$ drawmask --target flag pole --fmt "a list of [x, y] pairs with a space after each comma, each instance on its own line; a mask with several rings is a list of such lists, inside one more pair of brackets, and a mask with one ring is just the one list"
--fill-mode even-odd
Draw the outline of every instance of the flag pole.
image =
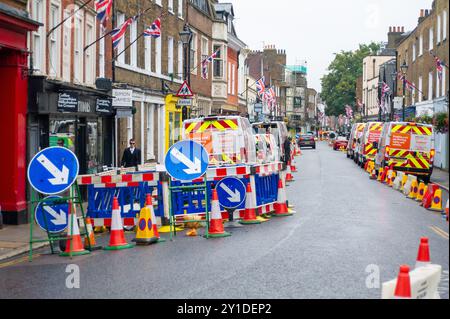
[[115, 56], [113, 59], [117, 59], [119, 55], [120, 56], [122, 54], [137, 41], [145, 34], [144, 32], [142, 33], [133, 41], [127, 46], [122, 51], [116, 55]]
[[89, 4], [93, 0], [89, 0], [84, 3], [76, 10], [70, 15], [58, 24], [55, 26], [47, 33], [47, 37], [49, 37], [52, 32], [54, 31], [68, 20], [72, 18], [75, 14]]
[[85, 51], [93, 45], [95, 44], [104, 38], [109, 35], [114, 31], [112, 30], [106, 33], [102, 36], [96, 40], [85, 47], [83, 51]]

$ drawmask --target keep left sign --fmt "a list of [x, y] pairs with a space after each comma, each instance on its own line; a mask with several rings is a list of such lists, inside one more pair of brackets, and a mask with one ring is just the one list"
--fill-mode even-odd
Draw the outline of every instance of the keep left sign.
[[32, 187], [38, 192], [49, 195], [54, 195], [66, 191], [75, 182], [79, 172], [79, 163], [75, 154], [68, 149], [61, 147], [51, 147], [43, 150], [35, 155], [29, 164], [27, 173], [28, 175], [28, 179]]

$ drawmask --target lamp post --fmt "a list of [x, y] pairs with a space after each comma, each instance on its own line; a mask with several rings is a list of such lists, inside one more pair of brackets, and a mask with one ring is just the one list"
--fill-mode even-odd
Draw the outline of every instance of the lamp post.
[[[187, 80], [187, 82], [190, 87], [190, 52], [189, 48], [191, 43], [192, 37], [192, 32], [188, 25], [189, 24], [185, 24], [182, 31], [179, 34], [181, 40], [183, 45], [184, 53], [184, 60], [183, 77], [186, 82]], [[183, 121], [191, 116], [186, 116], [187, 112], [187, 107], [183, 106], [182, 112], [183, 116]]]
[[403, 77], [402, 75], [403, 86], [402, 90], [403, 94], [402, 107], [402, 120], [404, 123], [405, 119], [405, 111], [406, 93], [406, 73], [408, 69], [408, 65], [407, 65], [405, 60], [404, 60], [402, 65], [400, 66], [401, 70]]

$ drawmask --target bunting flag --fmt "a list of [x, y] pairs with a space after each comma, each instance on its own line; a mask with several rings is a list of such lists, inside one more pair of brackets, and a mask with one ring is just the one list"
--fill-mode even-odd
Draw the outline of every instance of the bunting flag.
[[126, 31], [129, 25], [133, 22], [135, 17], [133, 17], [128, 19], [121, 25], [121, 26], [112, 30], [111, 35], [113, 43], [113, 50], [116, 49], [126, 33]]
[[345, 109], [347, 118], [351, 119], [352, 117], [353, 119], [353, 110], [351, 106], [347, 105], [346, 104]]
[[266, 88], [265, 87], [265, 78], [263, 75], [263, 77], [259, 79], [256, 83], [256, 87], [258, 96], [262, 97], [264, 100]]
[[213, 62], [214, 59], [219, 56], [220, 50], [221, 49], [219, 49], [210, 56], [203, 60], [202, 63], [202, 75], [201, 73], [202, 79], [207, 79], [208, 71], [208, 65]]
[[111, 13], [112, 8], [113, 0], [95, 0], [94, 4], [96, 12], [97, 12], [97, 18], [100, 22], [103, 26], [104, 25]]
[[442, 62], [438, 57], [435, 57], [436, 64], [436, 68], [438, 72], [438, 76], [440, 81], [442, 81], [442, 75], [443, 71]]
[[161, 21], [160, 17], [153, 22], [151, 26], [147, 28], [144, 32], [144, 36], [150, 36], [154, 38], [159, 38], [161, 35]]
[[414, 84], [407, 80], [405, 75], [403, 75], [400, 73], [398, 73], [398, 76], [399, 80], [404, 81], [405, 85], [405, 88], [411, 91], [417, 90], [418, 92], [422, 93], [421, 91], [417, 89], [417, 88]]

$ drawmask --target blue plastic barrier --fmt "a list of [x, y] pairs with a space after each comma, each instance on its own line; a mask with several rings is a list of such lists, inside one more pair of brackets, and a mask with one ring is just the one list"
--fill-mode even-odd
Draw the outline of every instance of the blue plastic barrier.
[[121, 213], [123, 218], [135, 218], [140, 211], [134, 209], [134, 204], [139, 202], [140, 208], [145, 207], [146, 199], [147, 194], [152, 194], [155, 188], [157, 188], [158, 194], [158, 206], [155, 210], [155, 215], [160, 217], [164, 216], [164, 210], [162, 192], [162, 186], [160, 181], [157, 186], [149, 186], [147, 182], [141, 182], [138, 187], [127, 187], [105, 188], [99, 188], [92, 185], [88, 185], [88, 201], [87, 216], [93, 218], [111, 218], [113, 197], [117, 197], [122, 211], [123, 212], [125, 205], [130, 205], [130, 210], [126, 213]]
[[280, 175], [276, 174], [268, 176], [264, 176], [262, 177], [257, 175], [255, 176], [256, 192], [257, 206], [261, 206], [277, 202], [278, 190], [278, 184], [279, 176]]

